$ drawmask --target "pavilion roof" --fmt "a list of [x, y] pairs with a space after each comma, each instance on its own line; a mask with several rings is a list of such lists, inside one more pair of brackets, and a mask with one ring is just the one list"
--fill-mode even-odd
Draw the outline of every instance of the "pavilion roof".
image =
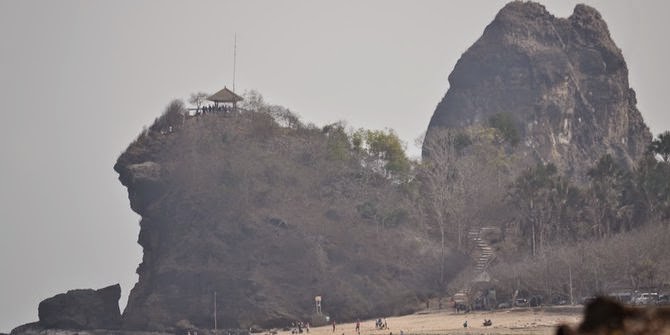
[[238, 95], [225, 87], [224, 88], [217, 92], [207, 98], [207, 100], [215, 102], [224, 103], [230, 103], [237, 102], [243, 100], [243, 98]]

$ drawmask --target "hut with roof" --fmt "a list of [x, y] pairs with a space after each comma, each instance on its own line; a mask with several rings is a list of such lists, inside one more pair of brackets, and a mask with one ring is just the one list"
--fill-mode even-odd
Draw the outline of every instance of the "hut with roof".
[[207, 98], [207, 100], [213, 102], [216, 109], [220, 108], [226, 110], [227, 104], [231, 104], [230, 105], [235, 111], [237, 102], [241, 101], [244, 99], [238, 95], [224, 86], [224, 88], [217, 92]]

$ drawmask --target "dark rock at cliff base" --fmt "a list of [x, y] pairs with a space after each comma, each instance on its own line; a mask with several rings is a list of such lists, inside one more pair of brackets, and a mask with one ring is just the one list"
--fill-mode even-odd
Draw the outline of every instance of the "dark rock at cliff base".
[[116, 284], [99, 290], [85, 289], [71, 290], [65, 293], [46, 299], [39, 304], [39, 325], [45, 328], [66, 329], [119, 329], [121, 317], [118, 302], [120, 298], [121, 290], [120, 285]]
[[552, 162], [564, 173], [579, 178], [604, 154], [610, 154], [626, 166], [631, 167], [644, 152], [651, 139], [651, 135], [636, 107], [635, 92], [629, 87], [626, 63], [620, 50], [611, 39], [606, 23], [596, 9], [583, 5], [577, 5], [569, 18], [556, 18], [538, 3], [516, 1], [506, 5], [486, 28], [483, 34], [461, 57], [449, 77], [450, 88], [436, 109], [429, 125], [427, 137], [440, 128], [457, 128], [475, 125], [490, 125], [492, 118], [509, 120], [516, 129], [511, 129], [520, 136], [515, 148], [531, 161]]
[[24, 324], [23, 325], [15, 327], [10, 333], [10, 335], [16, 335], [25, 334], [38, 333], [44, 330], [45, 328], [38, 322], [34, 322], [30, 323]]

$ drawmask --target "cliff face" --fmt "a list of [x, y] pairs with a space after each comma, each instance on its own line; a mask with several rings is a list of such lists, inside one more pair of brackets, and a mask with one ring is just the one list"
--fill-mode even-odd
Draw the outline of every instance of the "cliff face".
[[450, 88], [432, 116], [427, 135], [441, 127], [455, 128], [477, 124], [486, 124], [494, 117], [502, 115], [513, 122], [521, 138], [517, 147], [526, 157], [544, 162], [551, 162], [568, 175], [583, 177], [588, 168], [603, 154], [609, 153], [629, 167], [642, 155], [652, 138], [636, 106], [635, 92], [629, 87], [627, 67], [621, 52], [612, 40], [605, 22], [596, 10], [584, 5], [576, 6], [572, 15], [566, 19], [553, 17], [541, 4], [515, 1], [506, 5], [486, 28], [482, 36], [461, 56], [449, 78]]
[[286, 325], [289, 320], [308, 320], [314, 313], [314, 296], [323, 296], [323, 312], [337, 320], [369, 317], [412, 311], [416, 303], [434, 288], [438, 274], [439, 247], [414, 220], [411, 206], [404, 202], [401, 190], [387, 180], [361, 167], [357, 159], [341, 149], [336, 135], [313, 128], [292, 129], [280, 127], [265, 113], [248, 112], [240, 115], [209, 114], [185, 119], [170, 132], [150, 131], [140, 136], [119, 158], [115, 167], [121, 182], [127, 187], [132, 209], [141, 215], [139, 242], [145, 253], [137, 270], [139, 281], [131, 292], [123, 320], [124, 329], [168, 330], [183, 319], [200, 328], [213, 328], [214, 295], [216, 291], [219, 328]]

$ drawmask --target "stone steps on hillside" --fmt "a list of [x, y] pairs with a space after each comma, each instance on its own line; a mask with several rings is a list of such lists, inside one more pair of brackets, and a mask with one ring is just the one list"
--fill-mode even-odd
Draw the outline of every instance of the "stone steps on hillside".
[[[474, 272], [471, 281], [482, 280], [481, 278], [488, 277], [485, 271], [494, 256], [494, 251], [487, 241], [481, 238], [482, 232], [497, 229], [492, 227], [480, 227], [480, 228], [468, 230], [467, 235], [468, 239], [474, 243], [477, 254], [473, 256], [473, 263]], [[460, 301], [467, 301], [467, 297], [471, 290], [468, 283], [464, 288], [458, 291], [454, 296], [454, 298]]]

